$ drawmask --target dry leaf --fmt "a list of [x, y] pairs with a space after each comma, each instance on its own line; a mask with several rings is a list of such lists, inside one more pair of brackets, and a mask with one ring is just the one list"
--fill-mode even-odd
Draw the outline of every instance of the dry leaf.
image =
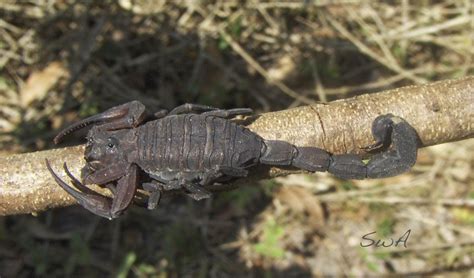
[[57, 83], [60, 78], [68, 75], [68, 73], [64, 66], [59, 62], [52, 62], [46, 67], [40, 71], [33, 72], [28, 78], [25, 84], [22, 88], [20, 92], [21, 100], [20, 102], [21, 106], [25, 108], [29, 105], [34, 101], [38, 101], [44, 99], [47, 94], [52, 87]]
[[307, 213], [312, 223], [319, 227], [323, 226], [325, 221], [323, 209], [317, 197], [311, 193], [311, 191], [305, 188], [296, 186], [281, 187], [276, 196], [277, 199], [283, 204], [287, 205], [292, 210], [297, 213]]
[[295, 72], [296, 70], [296, 64], [295, 62], [290, 55], [285, 55], [278, 60], [276, 64], [268, 69], [268, 76], [269, 76], [271, 80], [278, 81], [282, 81], [291, 73]]

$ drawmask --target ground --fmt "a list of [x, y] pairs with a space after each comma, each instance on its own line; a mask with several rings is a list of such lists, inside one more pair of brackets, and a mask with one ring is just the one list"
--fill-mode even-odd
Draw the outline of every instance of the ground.
[[[325, 102], [396, 87], [470, 75], [474, 74], [473, 9], [471, 1], [392, 1], [388, 4], [353, 0], [327, 1], [135, 1], [127, 0], [94, 2], [69, 0], [19, 1], [2, 0], [0, 4], [0, 155], [53, 148], [52, 139], [61, 127], [71, 122], [133, 99], [142, 101], [152, 110], [173, 107], [186, 102], [206, 104], [222, 108], [249, 107], [260, 113], [302, 105], [312, 101]], [[299, 277], [333, 275], [430, 274], [457, 273], [461, 276], [474, 274], [474, 177], [473, 170], [474, 144], [473, 139], [421, 149], [417, 165], [408, 173], [391, 179], [356, 181], [343, 181], [324, 173], [283, 177], [216, 194], [212, 199], [197, 202], [180, 195], [166, 198], [155, 212], [134, 206], [122, 217], [113, 221], [102, 219], [77, 206], [50, 210], [36, 215], [0, 217], [0, 277], [116, 276], [121, 277]], [[396, 247], [360, 247], [372, 242], [364, 237], [389, 243], [402, 239]], [[67, 142], [74, 145], [83, 141], [79, 134]]]

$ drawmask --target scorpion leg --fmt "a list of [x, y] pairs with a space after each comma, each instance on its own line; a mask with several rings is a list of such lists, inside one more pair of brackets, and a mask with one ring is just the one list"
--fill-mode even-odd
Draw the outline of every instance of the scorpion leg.
[[200, 200], [205, 198], [209, 198], [212, 194], [200, 185], [212, 174], [207, 173], [201, 176], [200, 174], [192, 173], [187, 173], [182, 175], [176, 180], [170, 181], [162, 186], [165, 190], [184, 189], [187, 195], [192, 198], [196, 200]]
[[164, 109], [162, 109], [158, 111], [153, 114], [154, 118], [156, 119], [160, 119], [164, 117], [169, 113], [168, 110]]
[[236, 109], [222, 110], [221, 109], [210, 111], [203, 113], [203, 115], [208, 116], [214, 116], [227, 119], [230, 118], [240, 115], [249, 115], [253, 113], [253, 110], [249, 108], [234, 108]]
[[133, 101], [109, 109], [104, 112], [92, 116], [75, 123], [66, 128], [60, 132], [58, 134], [54, 139], [55, 144], [59, 143], [63, 137], [75, 131], [90, 125], [93, 124], [99, 124], [106, 130], [114, 130], [135, 127], [142, 123], [146, 115], [144, 105], [138, 101]]
[[183, 188], [183, 183], [177, 180], [168, 181], [164, 181], [163, 179], [163, 184], [162, 186], [163, 190], [169, 191], [174, 190], [178, 190]]
[[196, 178], [195, 174], [194, 176], [184, 177], [179, 178], [178, 180], [164, 181], [160, 188], [164, 191], [179, 190], [184, 189], [187, 195], [191, 197], [196, 200], [200, 200], [205, 198], [209, 198], [212, 194], [205, 189], [203, 189]]
[[187, 195], [196, 200], [199, 200], [211, 197], [212, 193], [205, 189], [204, 186], [211, 184], [217, 179], [223, 176], [232, 177], [245, 177], [248, 175], [248, 171], [242, 168], [239, 168], [219, 165], [216, 168], [200, 174], [196, 177], [187, 179], [183, 183], [183, 187], [188, 191]]
[[194, 183], [197, 181], [199, 186], [203, 187], [204, 186], [212, 184], [217, 180], [223, 176], [228, 177], [234, 178], [245, 177], [248, 175], [248, 170], [238, 167], [233, 167], [220, 165], [212, 169], [205, 172], [200, 173], [196, 176], [186, 179], [188, 182], [186, 183]]
[[224, 175], [234, 177], [246, 177], [248, 174], [248, 170], [246, 170], [242, 168], [233, 167], [225, 166], [218, 166], [217, 169], [218, 172]]
[[187, 183], [182, 186], [188, 191], [187, 195], [194, 199], [198, 201], [206, 198], [210, 198], [212, 195], [209, 191], [203, 188], [200, 184], [192, 183]]
[[111, 183], [108, 183], [105, 185], [107, 189], [109, 189], [112, 193], [113, 196], [117, 195], [116, 194], [116, 187], [115, 185]]
[[218, 110], [218, 108], [216, 108], [209, 106], [197, 104], [193, 104], [187, 103], [177, 107], [170, 111], [168, 115], [175, 115], [189, 113], [205, 112], [209, 111]]
[[142, 185], [143, 189], [149, 192], [150, 192], [150, 196], [149, 196], [147, 204], [147, 208], [150, 210], [156, 209], [161, 199], [162, 192], [163, 190], [162, 185], [157, 182], [153, 181], [154, 182], [147, 183], [143, 183]]

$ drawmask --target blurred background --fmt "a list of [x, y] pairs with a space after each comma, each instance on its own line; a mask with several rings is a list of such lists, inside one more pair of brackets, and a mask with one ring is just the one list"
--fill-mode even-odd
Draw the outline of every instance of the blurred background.
[[[205, 104], [222, 108], [251, 107], [259, 114], [317, 102], [325, 102], [398, 87], [472, 75], [474, 71], [474, 10], [472, 0], [416, 1], [362, 1], [356, 0], [322, 1], [191, 1], [142, 0], [96, 1], [53, 0], [20, 1], [0, 0], [0, 156], [53, 148], [52, 139], [59, 129], [77, 120], [131, 100], [141, 100], [152, 112], [162, 108], [169, 109], [186, 102]], [[343, 181], [324, 173], [290, 176], [247, 185], [236, 190], [217, 194], [212, 199], [196, 202], [184, 196], [169, 196], [154, 212], [135, 206], [119, 219], [111, 221], [100, 218], [77, 206], [51, 210], [33, 215], [0, 217], [0, 277], [256, 277], [305, 277], [323, 275], [442, 274], [474, 275], [474, 177], [473, 170], [474, 144], [473, 139], [421, 149], [416, 167], [405, 175], [382, 180]], [[365, 248], [360, 246], [363, 235], [374, 232], [369, 238], [384, 240], [387, 244], [409, 231], [407, 247]], [[72, 145], [85, 142], [80, 133], [66, 142]]]

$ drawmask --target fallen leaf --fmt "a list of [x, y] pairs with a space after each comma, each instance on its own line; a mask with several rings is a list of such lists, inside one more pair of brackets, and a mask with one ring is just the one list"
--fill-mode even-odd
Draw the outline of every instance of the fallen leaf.
[[67, 71], [63, 64], [59, 62], [53, 62], [40, 71], [33, 72], [28, 78], [25, 84], [21, 89], [20, 94], [21, 97], [20, 104], [24, 109], [34, 101], [39, 101], [45, 98], [50, 89], [57, 83], [60, 78], [68, 75]]
[[296, 70], [296, 64], [295, 62], [290, 55], [285, 55], [280, 58], [276, 63], [276, 64], [271, 67], [267, 70], [269, 78], [274, 81], [282, 81], [290, 75], [288, 74], [294, 73]]
[[317, 197], [313, 195], [311, 191], [305, 188], [297, 186], [285, 186], [281, 187], [276, 195], [276, 197], [281, 203], [286, 205], [293, 211], [297, 213], [307, 213], [313, 225], [317, 227], [322, 227], [325, 222], [325, 217], [323, 209], [320, 202]]

